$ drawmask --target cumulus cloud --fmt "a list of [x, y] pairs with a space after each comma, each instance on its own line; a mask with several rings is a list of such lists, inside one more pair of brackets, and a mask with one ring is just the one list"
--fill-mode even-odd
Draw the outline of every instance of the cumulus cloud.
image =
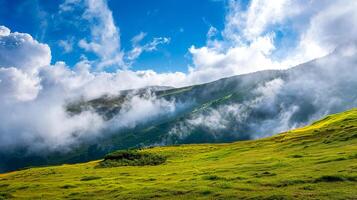
[[267, 36], [259, 38], [248, 45], [244, 45], [236, 47], [232, 47], [222, 52], [214, 47], [205, 47], [197, 48], [193, 46], [189, 50], [192, 55], [193, 63], [193, 67], [191, 67], [189, 71], [193, 81], [199, 82], [212, 81], [221, 78], [234, 75], [248, 73], [264, 69], [264, 65], [267, 69], [272, 68], [270, 69], [276, 68], [274, 62], [267, 57], [275, 47], [272, 43], [272, 36]]
[[8, 36], [10, 33], [10, 29], [8, 29], [8, 28], [4, 26], [0, 26], [0, 36]]
[[[175, 111], [175, 103], [159, 99], [152, 95], [141, 97], [133, 96], [124, 103], [121, 112], [113, 120], [107, 121], [97, 113], [92, 110], [87, 110], [76, 115], [70, 115], [65, 108], [71, 101], [87, 100], [105, 95], [118, 95], [121, 90], [137, 87], [143, 87], [155, 83], [161, 85], [180, 76], [180, 74], [157, 74], [152, 71], [136, 71], [120, 70], [115, 73], [101, 72], [90, 72], [91, 62], [84, 59], [71, 69], [63, 62], [57, 62], [53, 65], [50, 64], [50, 51], [48, 46], [35, 40], [29, 34], [14, 33], [5, 27], [1, 27], [0, 46], [0, 89], [1, 93], [0, 118], [0, 151], [17, 147], [28, 147], [30, 151], [66, 149], [81, 142], [101, 136], [102, 131], [115, 128], [132, 127], [139, 123], [143, 123], [147, 120]], [[20, 55], [19, 59], [14, 59], [16, 55]]]
[[[315, 2], [314, 1], [300, 6], [304, 8], [301, 15], [305, 17], [309, 17], [309, 21], [303, 20], [302, 22], [297, 20], [297, 28], [306, 30], [300, 33], [299, 41], [295, 49], [294, 49], [288, 54], [286, 59], [281, 62], [287, 65], [291, 65], [326, 55], [342, 45], [357, 41], [357, 23], [357, 15], [354, 11], [357, 7], [357, 2], [353, 1], [337, 1], [329, 2], [331, 1]], [[304, 22], [308, 25], [299, 24]]]
[[10, 30], [6, 27], [0, 25], [0, 67], [6, 68], [9, 67], [15, 67], [20, 69], [27, 73], [32, 74], [36, 73], [41, 67], [45, 66], [50, 64], [51, 58], [51, 54], [49, 46], [45, 44], [42, 44], [32, 38], [29, 34], [15, 32], [10, 34]]
[[[322, 57], [330, 53], [341, 44], [356, 40], [356, 14], [354, 11], [357, 7], [356, 1], [324, 1], [320, 2], [312, 1], [302, 1], [280, 0], [274, 2], [258, 0], [251, 0], [246, 8], [242, 7], [241, 1], [230, 0], [228, 4], [228, 11], [226, 15], [225, 28], [220, 32], [223, 39], [219, 40], [214, 38], [208, 37], [207, 45], [202, 47], [192, 46], [189, 50], [193, 59], [193, 64], [189, 70], [194, 73], [190, 76], [199, 82], [218, 79], [230, 75], [243, 74], [268, 69], [284, 69], [289, 68], [316, 58]], [[280, 38], [275, 34], [283, 30], [288, 30], [296, 36], [285, 36], [288, 37], [294, 37], [287, 40], [297, 40], [287, 46], [279, 43]], [[212, 32], [211, 28], [208, 33]]]
[[254, 40], [258, 38], [266, 33], [269, 26], [281, 23], [288, 19], [288, 18], [297, 14], [300, 10], [299, 5], [290, 0], [277, 0], [272, 2], [268, 2], [263, 0], [254, 0], [249, 3], [247, 10], [243, 11], [239, 1], [230, 1], [229, 6], [229, 12], [226, 17], [226, 25], [223, 33], [226, 38], [235, 42], [240, 43], [244, 40], [250, 41]]
[[2, 94], [0, 98], [3, 102], [22, 101], [27, 101], [35, 98], [41, 89], [40, 80], [38, 76], [39, 70], [50, 64], [51, 56], [50, 48], [46, 44], [42, 44], [32, 38], [30, 35], [22, 33], [11, 33], [8, 27], [0, 26], [0, 90]]
[[28, 74], [23, 72], [23, 71], [13, 67], [9, 68], [0, 68], [0, 87], [1, 95], [0, 99], [4, 102], [21, 101], [27, 101], [35, 99], [41, 88], [38, 77], [34, 77]]
[[[32, 144], [31, 149], [36, 148], [40, 149], [46, 147], [55, 148], [74, 141], [69, 141], [73, 134], [79, 134], [85, 132], [91, 132], [102, 121], [94, 114], [87, 112], [70, 119], [63, 108], [64, 98], [66, 98], [66, 94], [63, 86], [54, 80], [48, 77], [43, 77], [43, 71], [50, 71], [53, 75], [57, 70], [58, 66], [50, 66], [51, 54], [48, 46], [33, 39], [30, 35], [16, 32], [11, 33], [9, 29], [2, 27], [2, 30], [7, 30], [0, 37], [0, 79], [1, 103], [0, 108], [1, 112], [0, 117], [1, 124], [0, 133], [1, 142], [0, 147], [1, 149], [13, 147], [17, 145], [27, 145]], [[57, 76], [52, 76], [60, 79], [63, 77]], [[49, 79], [51, 79], [53, 85], [50, 84]]]

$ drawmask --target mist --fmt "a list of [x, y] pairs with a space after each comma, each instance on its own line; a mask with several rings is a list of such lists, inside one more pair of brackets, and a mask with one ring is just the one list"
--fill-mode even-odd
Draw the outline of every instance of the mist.
[[[42, 151], [69, 151], [76, 145], [115, 133], [120, 134], [120, 129], [132, 129], [137, 126], [170, 116], [175, 116], [176, 112], [185, 107], [195, 104], [195, 97], [188, 98], [185, 102], [178, 102], [174, 99], [157, 98], [154, 91], [148, 90], [143, 94], [136, 93], [135, 89], [152, 85], [171, 86], [181, 86], [193, 84], [191, 74], [182, 79], [181, 75], [170, 74], [150, 75], [144, 72], [124, 71], [119, 70], [115, 73], [91, 71], [91, 62], [85, 59], [80, 61], [72, 69], [63, 62], [57, 62], [51, 65], [51, 55], [50, 48], [45, 44], [40, 43], [27, 34], [17, 32], [13, 33], [6, 27], [1, 27], [0, 76], [1, 103], [0, 108], [0, 151], [9, 151], [20, 147], [34, 153]], [[232, 137], [236, 139], [256, 139], [305, 125], [327, 114], [345, 110], [356, 105], [356, 95], [357, 81], [355, 77], [357, 73], [356, 62], [356, 48], [355, 43], [348, 45], [342, 45], [332, 53], [324, 58], [318, 59], [285, 71], [271, 80], [261, 83], [245, 94], [248, 98], [242, 101], [233, 102], [209, 108], [201, 112], [190, 114], [188, 118], [173, 125], [168, 132], [169, 136], [178, 136], [182, 141], [195, 130], [202, 130], [215, 138]], [[84, 102], [105, 96], [112, 97], [120, 95], [123, 90], [134, 89], [132, 93], [126, 97], [120, 106], [120, 111], [115, 113], [113, 117], [107, 119], [96, 110], [90, 107], [75, 115], [68, 113], [67, 106], [73, 102]], [[18, 59], [8, 59], [17, 53], [21, 53], [22, 57]], [[209, 90], [221, 90], [213, 87]], [[172, 77], [181, 77], [176, 80]], [[261, 80], [250, 80], [256, 82]]]
[[[131, 128], [163, 115], [175, 112], [176, 105], [174, 101], [170, 102], [162, 99], [158, 99], [150, 92], [141, 96], [134, 96], [126, 99], [120, 112], [111, 120], [107, 120], [97, 112], [91, 109], [72, 115], [67, 111], [67, 107], [71, 102], [86, 101], [104, 96], [117, 96], [124, 90], [144, 87], [156, 82], [149, 78], [145, 78], [145, 74], [128, 71], [119, 71], [115, 73], [99, 72], [90, 72], [91, 62], [87, 60], [83, 60], [77, 63], [72, 69], [63, 62], [50, 63], [51, 59], [51, 52], [48, 45], [40, 43], [27, 34], [23, 33], [12, 32], [4, 26], [0, 26], [0, 89], [1, 93], [0, 100], [0, 152], [12, 151], [18, 149], [25, 149], [29, 153], [61, 151], [65, 152], [69, 151], [74, 147], [84, 142], [93, 140], [99, 137], [105, 137], [106, 133], [116, 131], [123, 128]], [[22, 55], [17, 59], [11, 59], [16, 55]]]
[[185, 120], [179, 122], [173, 126], [169, 132], [169, 135], [178, 137], [183, 141], [198, 132], [203, 132], [218, 141], [223, 141], [228, 137], [232, 137], [237, 140], [242, 139], [256, 139], [266, 137], [289, 130], [307, 125], [329, 114], [343, 111], [357, 106], [357, 81], [356, 77], [357, 71], [356, 47], [354, 43], [341, 46], [328, 56], [303, 64], [285, 71], [278, 71], [277, 75], [271, 80], [261, 83], [255, 88], [247, 93], [242, 94], [252, 98], [238, 102], [229, 102], [192, 114]]

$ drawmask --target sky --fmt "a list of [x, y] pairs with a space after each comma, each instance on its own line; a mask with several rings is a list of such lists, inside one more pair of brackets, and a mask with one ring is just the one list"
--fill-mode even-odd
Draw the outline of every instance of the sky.
[[[337, 49], [344, 55], [355, 55], [356, 46], [357, 36], [357, 0], [271, 0], [152, 0], [148, 1], [128, 0], [0, 0], [0, 142], [0, 149], [18, 144], [31, 144], [37, 141], [50, 147], [69, 143], [73, 138], [73, 133], [88, 135], [94, 134], [106, 124], [98, 114], [88, 111], [75, 116], [69, 116], [65, 108], [68, 102], [93, 99], [105, 95], [118, 95], [121, 90], [140, 88], [150, 86], [165, 86], [180, 87], [208, 82], [230, 76], [271, 69], [286, 69], [328, 55]], [[128, 112], [131, 117], [124, 120], [135, 121], [149, 118], [163, 110], [173, 110], [172, 102], [163, 102], [154, 96], [148, 99], [134, 101]]]
[[[95, 1], [87, 0], [58, 0], [54, 1], [38, 0], [0, 0], [0, 23], [15, 32], [26, 33], [30, 34], [35, 40], [48, 45], [51, 50], [51, 65], [62, 60], [71, 68], [81, 60], [86, 59], [94, 62], [91, 70], [113, 72], [119, 69], [142, 70], [152, 70], [159, 73], [172, 72], [179, 72], [188, 73], [191, 68], [198, 68], [202, 65], [209, 64], [205, 60], [219, 58], [222, 49], [226, 49], [226, 57], [233, 53], [236, 60], [242, 60], [247, 56], [257, 57], [260, 62], [252, 65], [251, 69], [240, 69], [225, 73], [225, 76], [256, 71], [257, 65], [261, 68], [286, 68], [326, 54], [328, 50], [319, 50], [310, 56], [302, 55], [298, 58], [290, 58], [286, 53], [298, 45], [304, 33], [299, 32], [299, 27], [312, 20], [317, 9], [325, 3], [329, 4], [333, 1], [323, 1], [319, 3], [312, 1], [305, 1], [301, 4], [287, 0], [280, 0], [272, 2], [243, 0], [239, 1], [219, 0], [194, 1], [184, 0], [171, 0], [167, 1], [159, 0], [146, 1], [104, 0]], [[246, 55], [240, 52], [229, 52], [230, 48], [237, 47], [257, 48], [257, 55]], [[206, 47], [216, 52], [212, 57], [200, 59], [210, 52], [204, 52]], [[248, 68], [245, 66], [236, 66], [236, 68]]]
[[[225, 8], [227, 7], [223, 1], [206, 1], [203, 5], [201, 1], [177, 0], [164, 1], [160, 0], [146, 1], [134, 0], [130, 1], [120, 0], [112, 0], [105, 2], [108, 11], [111, 12], [114, 24], [119, 32], [121, 49], [127, 51], [132, 49], [132, 39], [141, 34], [145, 35], [141, 42], [143, 44], [150, 42], [155, 38], [168, 38], [168, 42], [160, 42], [155, 50], [142, 53], [130, 66], [131, 69], [138, 70], [153, 69], [158, 72], [173, 71], [178, 71], [187, 72], [187, 67], [191, 61], [188, 51], [191, 45], [202, 46], [206, 43], [206, 34], [210, 27], [214, 26], [218, 28], [223, 28]], [[90, 34], [90, 30], [91, 22], [80, 17], [85, 11], [85, 5], [67, 4], [60, 0], [51, 1], [41, 0], [1, 0], [0, 17], [0, 23], [14, 31], [28, 33], [40, 42], [48, 44], [51, 47], [52, 59], [54, 61], [62, 60], [72, 67], [83, 56], [91, 58], [96, 57], [89, 52], [79, 47], [78, 43], [80, 39], [84, 38]], [[69, 2], [78, 2], [78, 4], [85, 4], [78, 1], [66, 1]]]
[[[325, 0], [319, 1], [307, 0], [303, 1], [279, 0], [272, 2], [257, 0], [212, 0], [200, 1], [178, 0], [127, 1], [123, 0], [58, 0], [54, 1], [38, 0], [0, 0], [0, 24], [15, 32], [30, 34], [34, 40], [49, 46], [51, 57], [50, 64], [53, 65], [58, 62], [64, 62], [69, 69], [74, 69], [77, 64], [86, 61], [90, 64], [90, 71], [115, 73], [119, 70], [128, 70], [132, 72], [169, 74], [176, 73], [180, 76], [180, 83], [166, 83], [171, 86], [179, 86], [212, 81], [224, 77], [267, 69], [285, 69], [313, 59], [327, 55], [343, 42], [334, 40], [339, 35], [347, 34], [341, 31], [334, 33], [329, 24], [348, 25], [342, 18], [347, 16], [355, 6], [354, 1], [339, 1]], [[336, 7], [337, 13], [331, 13], [331, 7]], [[338, 24], [338, 20], [343, 20], [343, 24]]]

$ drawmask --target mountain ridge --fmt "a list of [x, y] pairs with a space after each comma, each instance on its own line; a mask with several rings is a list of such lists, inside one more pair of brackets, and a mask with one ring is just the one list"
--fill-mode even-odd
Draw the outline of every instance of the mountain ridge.
[[[268, 70], [224, 78], [209, 83], [165, 90], [157, 90], [150, 88], [135, 90], [129, 90], [117, 96], [110, 96], [84, 101], [69, 102], [66, 106], [69, 116], [75, 115], [84, 111], [95, 112], [99, 114], [109, 126], [108, 130], [104, 130], [95, 138], [73, 138], [81, 142], [70, 148], [69, 152], [45, 150], [49, 155], [29, 153], [30, 146], [26, 146], [11, 152], [0, 152], [0, 170], [5, 171], [33, 165], [57, 164], [82, 162], [100, 158], [107, 153], [119, 149], [135, 148], [148, 146], [167, 145], [191, 143], [215, 143], [254, 139], [268, 136], [280, 132], [305, 125], [325, 115], [342, 111], [357, 106], [357, 81], [354, 76], [357, 72], [357, 59], [352, 55], [342, 56], [337, 53], [333, 53], [325, 57], [308, 62], [286, 70]], [[151, 106], [153, 114], [139, 108], [141, 104]], [[127, 120], [128, 115], [132, 116], [132, 121]], [[116, 129], [111, 129], [114, 125], [119, 127]]]

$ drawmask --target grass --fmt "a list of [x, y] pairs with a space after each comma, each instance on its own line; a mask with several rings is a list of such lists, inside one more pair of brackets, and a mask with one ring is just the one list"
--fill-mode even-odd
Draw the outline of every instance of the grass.
[[81, 177], [80, 181], [89, 181], [94, 180], [101, 179], [101, 177], [97, 176], [86, 176], [82, 178]]
[[309, 126], [279, 134], [275, 136], [254, 141], [248, 141], [225, 144], [208, 144], [159, 147], [141, 150], [133, 154], [148, 155], [156, 155], [165, 159], [166, 161], [156, 165], [130, 166], [122, 166], [105, 168], [99, 167], [103, 162], [123, 156], [123, 152], [114, 154], [105, 159], [81, 164], [67, 165], [29, 169], [0, 175], [0, 199], [276, 199], [357, 199], [357, 108], [340, 114], [331, 115]]

